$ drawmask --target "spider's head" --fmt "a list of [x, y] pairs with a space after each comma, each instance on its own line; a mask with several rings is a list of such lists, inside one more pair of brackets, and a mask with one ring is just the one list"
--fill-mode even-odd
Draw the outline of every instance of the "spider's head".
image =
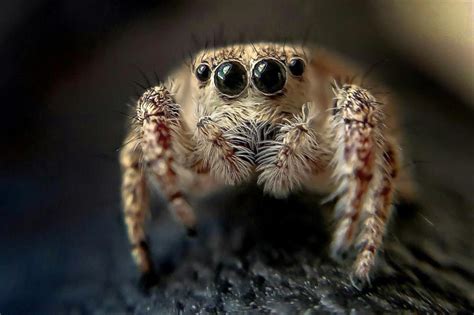
[[210, 113], [223, 107], [228, 109], [234, 106], [245, 107], [247, 112], [256, 113], [263, 111], [268, 112], [278, 112], [282, 111], [295, 113], [300, 111], [303, 104], [308, 101], [309, 84], [308, 75], [309, 53], [305, 48], [291, 45], [263, 44], [234, 45], [212, 50], [205, 50], [198, 54], [194, 61], [192, 69], [197, 87], [196, 98], [200, 104], [206, 107], [205, 112]]

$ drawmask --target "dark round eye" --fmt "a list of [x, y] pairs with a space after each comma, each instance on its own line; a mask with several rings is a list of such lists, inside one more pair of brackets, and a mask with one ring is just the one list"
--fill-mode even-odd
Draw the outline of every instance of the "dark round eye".
[[229, 61], [223, 63], [217, 67], [214, 77], [214, 81], [216, 86], [221, 93], [225, 95], [231, 97], [239, 96], [246, 87], [248, 82], [246, 70], [243, 65], [235, 61]]
[[305, 66], [305, 62], [302, 59], [298, 58], [292, 58], [288, 64], [289, 69], [292, 75], [296, 76], [300, 76], [303, 74]]
[[252, 73], [252, 80], [255, 87], [259, 90], [265, 94], [271, 95], [281, 91], [285, 85], [286, 79], [286, 72], [284, 66], [279, 62], [273, 59], [264, 59], [255, 64]]
[[211, 71], [210, 67], [206, 64], [200, 64], [197, 68], [195, 72], [196, 76], [197, 77], [199, 81], [203, 82], [208, 81], [211, 75]]

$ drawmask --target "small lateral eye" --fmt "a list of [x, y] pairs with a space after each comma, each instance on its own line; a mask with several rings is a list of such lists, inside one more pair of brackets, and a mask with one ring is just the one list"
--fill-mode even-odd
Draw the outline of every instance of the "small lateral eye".
[[300, 76], [303, 74], [305, 67], [305, 62], [300, 58], [292, 58], [288, 64], [288, 67], [292, 75], [296, 76]]
[[197, 68], [195, 72], [195, 74], [198, 80], [202, 82], [208, 81], [211, 76], [211, 71], [210, 67], [206, 64], [200, 64]]

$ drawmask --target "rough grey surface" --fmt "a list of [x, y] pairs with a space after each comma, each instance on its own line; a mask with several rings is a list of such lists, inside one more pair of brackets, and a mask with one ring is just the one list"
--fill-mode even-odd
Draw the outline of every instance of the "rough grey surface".
[[[61, 290], [61, 306], [55, 305], [51, 310], [111, 314], [123, 313], [146, 314], [207, 314], [238, 313], [313, 314], [322, 312], [347, 313], [354, 310], [358, 313], [374, 313], [405, 310], [424, 313], [451, 313], [463, 311], [470, 314], [473, 310], [472, 297], [473, 287], [472, 256], [453, 249], [463, 244], [449, 244], [450, 239], [439, 230], [427, 218], [433, 215], [410, 205], [401, 205], [392, 223], [380, 264], [370, 286], [359, 291], [352, 286], [347, 275], [349, 265], [338, 265], [326, 257], [330, 227], [330, 207], [318, 209], [318, 197], [301, 194], [282, 201], [264, 197], [254, 186], [199, 202], [201, 213], [198, 238], [190, 239], [164, 212], [151, 224], [153, 257], [162, 277], [159, 284], [146, 295], [138, 290], [136, 273], [126, 252], [126, 240], [118, 235], [112, 236], [117, 250], [102, 255], [110, 260], [103, 273], [83, 283], [72, 284]], [[90, 289], [91, 300], [85, 299], [76, 289], [83, 287]], [[437, 219], [447, 224], [462, 224], [446, 215]], [[458, 219], [462, 219], [468, 209], [459, 209]], [[119, 222], [115, 232], [124, 232]]]

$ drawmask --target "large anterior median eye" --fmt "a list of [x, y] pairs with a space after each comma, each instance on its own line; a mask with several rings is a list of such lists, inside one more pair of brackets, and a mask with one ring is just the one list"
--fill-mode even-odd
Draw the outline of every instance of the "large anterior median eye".
[[256, 63], [252, 71], [252, 81], [255, 87], [263, 93], [267, 95], [272, 95], [276, 94], [282, 90], [286, 82], [286, 73], [285, 68], [282, 63], [274, 59], [264, 59]]
[[243, 65], [235, 61], [229, 61], [223, 63], [218, 66], [215, 72], [214, 79], [215, 85], [220, 92], [226, 96], [231, 97], [235, 97], [241, 94], [246, 87], [248, 83], [247, 72]]

